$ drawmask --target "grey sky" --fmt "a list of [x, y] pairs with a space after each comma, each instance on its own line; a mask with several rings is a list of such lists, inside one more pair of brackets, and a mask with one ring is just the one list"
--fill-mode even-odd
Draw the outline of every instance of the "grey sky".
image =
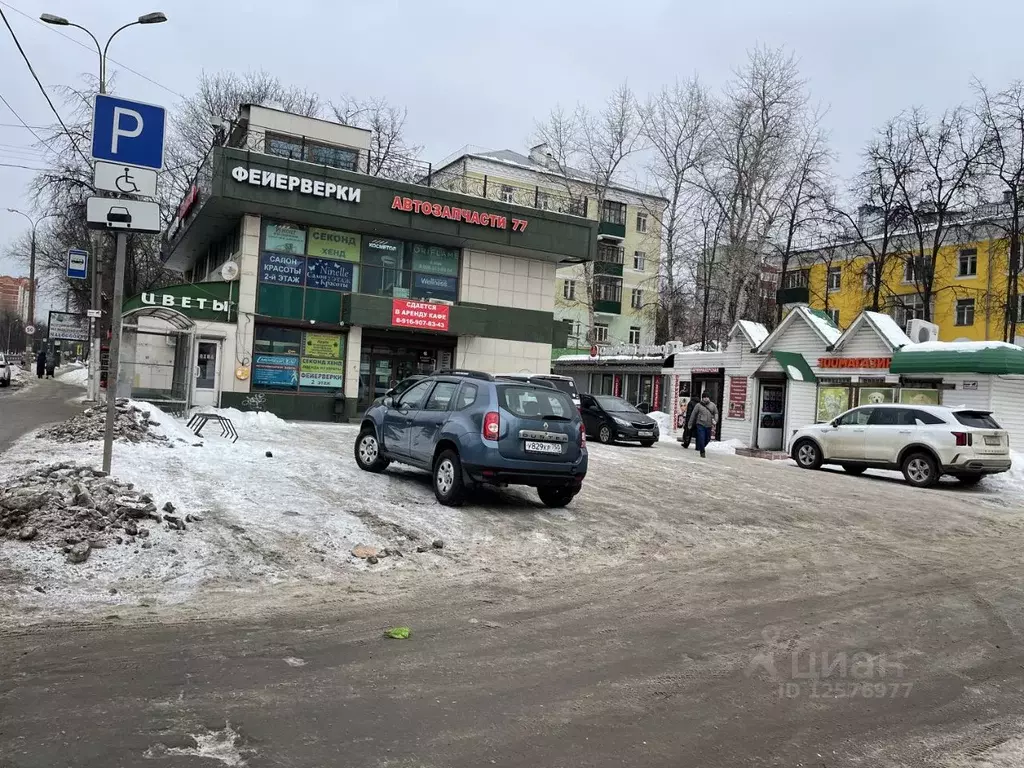
[[[1000, 0], [983, 7], [950, 1], [866, 0], [859, 2], [791, 0], [729, 0], [702, 4], [665, 0], [558, 0], [503, 2], [439, 0], [274, 0], [159, 0], [123, 3], [71, 0], [4, 0], [5, 10], [45, 85], [78, 82], [83, 73], [97, 70], [96, 55], [11, 10], [10, 4], [33, 17], [49, 10], [91, 28], [101, 40], [121, 23], [151, 10], [164, 10], [169, 23], [126, 30], [112, 43], [110, 56], [175, 91], [190, 94], [200, 71], [265, 69], [287, 82], [304, 85], [329, 99], [345, 92], [361, 97], [381, 95], [409, 109], [408, 138], [425, 147], [424, 159], [437, 161], [464, 144], [523, 149], [529, 141], [534, 123], [559, 102], [599, 104], [609, 90], [625, 77], [639, 94], [696, 72], [711, 86], [720, 86], [753, 45], [787, 46], [797, 54], [814, 98], [830, 107], [827, 123], [843, 176], [855, 170], [859, 150], [876, 126], [903, 108], [917, 104], [936, 112], [969, 98], [972, 75], [997, 88], [1024, 74], [1024, 51], [1000, 31], [1024, 27], [1024, 4]], [[52, 116], [4, 28], [0, 30], [0, 92], [30, 125], [51, 124]], [[24, 191], [32, 172], [0, 166], [0, 252], [23, 229], [24, 219], [5, 212], [7, 207], [28, 207]], [[0, 103], [0, 163], [44, 164], [26, 129], [5, 127], [18, 120]], [[171, 106], [176, 96], [112, 64], [120, 95]], [[79, 30], [60, 28], [63, 33], [89, 43]], [[0, 273], [17, 269], [0, 255]]]

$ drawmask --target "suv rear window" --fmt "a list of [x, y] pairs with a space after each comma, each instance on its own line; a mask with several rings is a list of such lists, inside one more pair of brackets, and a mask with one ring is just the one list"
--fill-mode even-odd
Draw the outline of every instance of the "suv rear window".
[[571, 418], [576, 409], [571, 400], [563, 393], [554, 389], [548, 390], [527, 386], [510, 385], [499, 387], [499, 401], [504, 408], [519, 417], [546, 417], [551, 416], [567, 418]]
[[578, 397], [578, 393], [574, 380], [564, 379], [544, 378], [542, 381], [567, 394], [571, 397]]
[[992, 416], [990, 412], [980, 411], [955, 411], [953, 414], [959, 423], [968, 427], [994, 429], [1000, 429], [1000, 427]]

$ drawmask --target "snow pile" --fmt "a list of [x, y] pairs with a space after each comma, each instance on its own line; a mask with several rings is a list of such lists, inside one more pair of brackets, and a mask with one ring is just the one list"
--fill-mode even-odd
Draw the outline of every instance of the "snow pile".
[[243, 411], [233, 408], [202, 408], [199, 412], [215, 414], [229, 419], [236, 428], [257, 429], [263, 431], [279, 431], [291, 429], [292, 425], [271, 412], [265, 411]]
[[742, 448], [746, 446], [742, 441], [735, 438], [727, 441], [711, 441], [707, 446], [706, 451], [714, 453], [727, 454], [735, 454], [737, 448]]
[[167, 503], [160, 514], [151, 495], [135, 491], [132, 483], [118, 481], [90, 467], [64, 462], [42, 466], [6, 482], [0, 497], [0, 536], [21, 542], [16, 546], [55, 548], [61, 550], [71, 564], [85, 563], [93, 549], [104, 549], [109, 546], [135, 546], [138, 540], [142, 549], [151, 549], [150, 528], [143, 521], [160, 526], [166, 523], [168, 530], [185, 531], [187, 523], [198, 519], [190, 515], [183, 518], [174, 514], [174, 505]]
[[673, 427], [671, 415], [660, 411], [653, 411], [648, 414], [658, 424], [660, 441], [670, 441], [675, 439], [671, 436]]
[[57, 380], [69, 385], [85, 387], [88, 381], [88, 369], [77, 364], [71, 369], [62, 373], [57, 376]]
[[1024, 454], [1011, 450], [1012, 467], [1008, 472], [990, 476], [984, 483], [989, 489], [1001, 491], [1008, 494], [1024, 497]]
[[797, 311], [800, 311], [809, 322], [818, 330], [821, 335], [829, 344], [833, 344], [842, 336], [842, 332], [838, 327], [834, 325], [829, 316], [818, 310], [812, 310], [805, 307], [799, 307]]
[[906, 334], [894, 319], [888, 315], [882, 313], [870, 311], [865, 311], [864, 314], [877, 330], [886, 340], [891, 347], [896, 348], [902, 347], [911, 343], [911, 339]]
[[769, 332], [763, 324], [747, 320], [738, 320], [737, 323], [749, 338], [754, 349], [759, 346], [769, 337]]
[[932, 352], [936, 351], [957, 352], [976, 352], [991, 349], [1003, 349], [1018, 352], [1022, 351], [1021, 347], [1003, 341], [973, 341], [953, 342], [933, 341], [907, 344], [901, 348], [899, 352]]
[[[66, 421], [41, 430], [37, 433], [37, 437], [61, 443], [79, 443], [104, 439], [107, 407], [103, 405], [88, 409]], [[136, 443], [143, 441], [168, 441], [165, 435], [151, 432], [150, 426], [159, 426], [159, 422], [150, 421], [150, 412], [127, 400], [117, 400], [114, 433], [115, 439]]]

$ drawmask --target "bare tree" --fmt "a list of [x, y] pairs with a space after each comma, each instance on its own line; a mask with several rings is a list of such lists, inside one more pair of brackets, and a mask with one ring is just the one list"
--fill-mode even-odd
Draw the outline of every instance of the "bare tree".
[[665, 318], [665, 332], [668, 339], [679, 340], [687, 293], [687, 282], [681, 278], [687, 257], [694, 254], [685, 232], [698, 168], [705, 160], [711, 137], [711, 102], [709, 94], [695, 76], [690, 80], [667, 87], [648, 99], [642, 110], [642, 133], [653, 152], [648, 170], [658, 194], [668, 201], [666, 207], [644, 206], [659, 228], [662, 254], [659, 270], [662, 282], [659, 292], [659, 316]]
[[422, 176], [421, 165], [417, 159], [423, 147], [408, 144], [405, 135], [407, 109], [398, 107], [390, 103], [386, 98], [380, 97], [362, 100], [346, 95], [337, 103], [331, 103], [331, 108], [336, 119], [345, 124], [366, 129], [371, 132], [369, 157], [366, 171], [371, 175], [400, 180], [413, 181]]
[[[1003, 317], [1003, 339], [1011, 343], [1016, 341], [1016, 325], [1024, 319], [1020, 313], [1020, 297], [1022, 222], [1024, 199], [1024, 84], [1018, 79], [1001, 91], [993, 93], [977, 80], [973, 84], [977, 99], [975, 114], [985, 133], [985, 151], [981, 158], [983, 171], [995, 185], [1004, 200], [992, 222], [1003, 230], [1008, 241], [1007, 276]], [[993, 260], [989, 258], [989, 274], [993, 273]]]
[[[552, 163], [571, 200], [579, 200], [583, 193], [595, 199], [599, 218], [610, 188], [614, 186], [627, 158], [642, 146], [642, 116], [633, 92], [625, 83], [615, 89], [600, 111], [595, 112], [579, 104], [571, 114], [559, 107], [552, 111], [545, 122], [536, 125], [536, 138], [547, 145]], [[588, 340], [594, 342], [595, 309], [594, 304], [598, 288], [594, 263], [586, 262], [581, 269], [588, 326]]]
[[708, 161], [701, 169], [701, 184], [718, 207], [723, 223], [721, 257], [728, 266], [726, 273], [729, 282], [726, 312], [727, 324], [731, 326], [744, 310], [743, 304], [750, 283], [757, 278], [769, 240], [776, 234], [786, 189], [793, 178], [793, 159], [797, 156], [808, 119], [808, 97], [794, 57], [779, 49], [758, 48], [751, 53], [748, 61], [727, 87], [715, 110], [712, 149]]

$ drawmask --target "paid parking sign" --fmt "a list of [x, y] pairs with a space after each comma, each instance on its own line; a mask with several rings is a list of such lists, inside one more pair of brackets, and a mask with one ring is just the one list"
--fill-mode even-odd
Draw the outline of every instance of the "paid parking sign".
[[99, 93], [95, 98], [92, 131], [92, 159], [159, 170], [163, 168], [163, 153], [166, 112], [163, 107], [128, 100]]
[[67, 277], [74, 279], [86, 279], [88, 271], [88, 252], [81, 249], [69, 249], [68, 253], [67, 268]]

